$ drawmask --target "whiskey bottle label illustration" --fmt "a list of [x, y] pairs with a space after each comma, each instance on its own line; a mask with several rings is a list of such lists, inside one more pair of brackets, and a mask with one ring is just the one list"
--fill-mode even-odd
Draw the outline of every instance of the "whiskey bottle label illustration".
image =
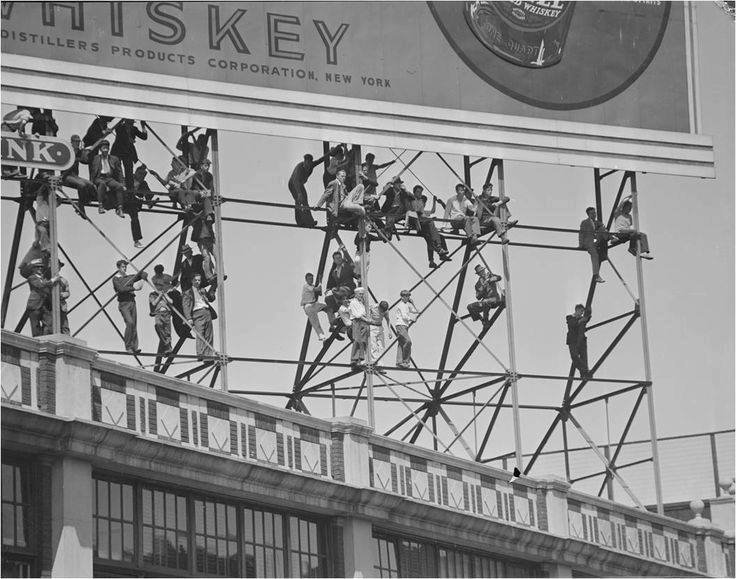
[[467, 22], [474, 34], [483, 44], [497, 55], [513, 64], [533, 68], [549, 67], [561, 61], [565, 43], [574, 10], [575, 2], [569, 1], [535, 1], [515, 0], [513, 1], [480, 1], [466, 2], [464, 11]]

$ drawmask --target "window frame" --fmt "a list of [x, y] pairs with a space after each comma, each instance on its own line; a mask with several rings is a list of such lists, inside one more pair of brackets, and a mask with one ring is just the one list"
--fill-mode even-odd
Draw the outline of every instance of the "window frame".
[[[102, 470], [92, 470], [93, 490], [99, 481], [120, 484], [127, 484], [133, 486], [133, 511], [134, 553], [132, 562], [100, 558], [93, 552], [93, 567], [103, 572], [140, 576], [149, 575], [179, 577], [198, 577], [204, 574], [196, 570], [196, 524], [195, 501], [223, 504], [235, 508], [236, 542], [239, 577], [246, 577], [244, 509], [282, 516], [283, 551], [284, 555], [284, 577], [297, 577], [291, 567], [291, 555], [290, 522], [292, 518], [315, 524], [317, 529], [317, 551], [320, 562], [320, 576], [331, 577], [334, 571], [331, 559], [334, 547], [330, 537], [331, 520], [329, 516], [290, 509], [286, 509], [215, 494], [208, 495], [199, 490], [193, 490], [177, 484], [165, 485], [159, 482], [117, 474]], [[186, 569], [174, 568], [143, 562], [143, 490], [159, 491], [184, 497], [186, 501], [188, 554]], [[97, 519], [97, 503], [95, 490], [92, 515], [93, 521]]]
[[[10, 453], [3, 453], [1, 464], [19, 469], [24, 500], [19, 503], [15, 503], [15, 474], [13, 478], [13, 501], [2, 501], [2, 504], [12, 504], [15, 510], [20, 505], [23, 513], [26, 542], [26, 546], [19, 546], [15, 544], [5, 544], [0, 541], [0, 557], [4, 560], [10, 560], [30, 564], [31, 576], [38, 576], [40, 560], [38, 531], [40, 530], [39, 518], [41, 510], [39, 482], [33, 482], [38, 480], [38, 470], [33, 462]], [[14, 525], [13, 532], [15, 543], [17, 526]]]

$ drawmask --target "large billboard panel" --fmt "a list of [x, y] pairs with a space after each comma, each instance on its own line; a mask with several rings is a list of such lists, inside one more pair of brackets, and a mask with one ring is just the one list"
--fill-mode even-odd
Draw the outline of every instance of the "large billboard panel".
[[505, 115], [687, 133], [692, 131], [687, 23], [683, 2], [581, 2], [516, 0], [508, 2], [2, 2], [2, 52], [10, 54], [109, 67], [109, 80], [114, 81], [116, 68], [234, 84]]

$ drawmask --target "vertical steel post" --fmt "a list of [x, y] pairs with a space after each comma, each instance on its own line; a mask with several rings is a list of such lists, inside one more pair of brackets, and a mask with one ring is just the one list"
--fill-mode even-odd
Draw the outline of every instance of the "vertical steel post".
[[[58, 257], [58, 249], [57, 204], [56, 192], [59, 185], [59, 181], [57, 176], [50, 177], [49, 192], [49, 231], [51, 255], [51, 277], [53, 278], [59, 274]], [[52, 285], [52, 334], [60, 334], [60, 291], [59, 284]]]
[[16, 265], [20, 239], [22, 231], [26, 208], [25, 205], [25, 200], [21, 198], [19, 203], [10, 255], [7, 264], [7, 269], [2, 299], [0, 327], [4, 328], [8, 310], [9, 302]]
[[[509, 367], [511, 374], [510, 383], [512, 398], [513, 421], [514, 433], [516, 466], [523, 471], [523, 459], [518, 392], [517, 369], [515, 355], [515, 345], [512, 302], [511, 279], [509, 261], [509, 244], [503, 244], [502, 249], [505, 289], [505, 303], [509, 356]], [[506, 199], [505, 188], [504, 165], [502, 160], [498, 165], [498, 180], [499, 196], [501, 200]]]
[[218, 286], [217, 291], [219, 304], [218, 309], [220, 354], [222, 358], [221, 378], [220, 389], [224, 391], [228, 391], [227, 346], [227, 333], [224, 282], [224, 271], [222, 217], [221, 205], [219, 201], [221, 187], [219, 160], [219, 138], [218, 131], [214, 131], [211, 138], [212, 147], [213, 186], [216, 197], [213, 201], [215, 202], [215, 248], [217, 264], [217, 280]]
[[[655, 488], [658, 514], [663, 515], [662, 488], [655, 415], [651, 365], [649, 346], [648, 329], [644, 291], [644, 281], [640, 242], [637, 242], [636, 264], [640, 317], [645, 375], [645, 379], [648, 384], [645, 388], [648, 410]], [[636, 173], [632, 171], [630, 181], [634, 227], [636, 231], [640, 231], [640, 227]]]

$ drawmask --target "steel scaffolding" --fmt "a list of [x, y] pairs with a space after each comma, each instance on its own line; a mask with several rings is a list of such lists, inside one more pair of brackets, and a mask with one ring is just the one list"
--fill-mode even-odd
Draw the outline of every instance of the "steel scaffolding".
[[[131, 355], [140, 367], [168, 375], [178, 363], [189, 365], [174, 376], [220, 388], [235, 395], [283, 397], [287, 408], [309, 414], [308, 399], [331, 399], [334, 414], [336, 400], [352, 401], [352, 416], [361, 401], [366, 401], [369, 424], [375, 425], [374, 405], [387, 404], [402, 408], [403, 417], [383, 433], [416, 443], [425, 432], [435, 449], [447, 452], [458, 442], [470, 459], [484, 463], [496, 462], [508, 467], [508, 461], [528, 475], [559, 427], [562, 435], [566, 479], [575, 482], [589, 477], [575, 477], [569, 460], [568, 424], [581, 435], [603, 464], [602, 482], [598, 496], [607, 490], [609, 498], [613, 498], [611, 480], [616, 480], [638, 506], [642, 506], [620, 473], [631, 464], [620, 464], [619, 457], [643, 401], [647, 402], [650, 437], [653, 469], [659, 513], [663, 513], [646, 315], [642, 258], [636, 251], [636, 295], [611, 262], [612, 269], [632, 299], [632, 309], [588, 326], [588, 331], [622, 321], [622, 327], [591, 368], [592, 377], [577, 378], [572, 363], [568, 375], [526, 373], [517, 367], [510, 248], [525, 247], [541, 250], [582, 251], [577, 246], [544, 243], [500, 242], [493, 232], [483, 234], [475, 244], [462, 234], [442, 233], [446, 240], [458, 242], [449, 255], [463, 259], [448, 281], [438, 288], [433, 283], [434, 272], [451, 268], [447, 261], [423, 275], [391, 240], [378, 230], [378, 235], [417, 278], [410, 290], [425, 286], [433, 297], [419, 312], [419, 318], [436, 302], [450, 312], [437, 367], [421, 367], [412, 359], [409, 369], [378, 364], [398, 340], [393, 338], [376, 361], [368, 358], [362, 370], [337, 360], [351, 344], [336, 348], [333, 332], [313, 357], [308, 356], [312, 326], [306, 321], [297, 359], [265, 358], [232, 355], [228, 352], [222, 238], [222, 222], [273, 227], [301, 227], [291, 222], [226, 216], [219, 202], [215, 204], [215, 223], [219, 321], [219, 353], [204, 360], [180, 352], [188, 336], [181, 335], [169, 356], [160, 351]], [[477, 334], [460, 310], [468, 267], [475, 259], [488, 266], [482, 251], [500, 244], [504, 300]], [[178, 273], [189, 227], [199, 218], [173, 207], [161, 206], [168, 193], [155, 193], [159, 199], [152, 208], [141, 208], [140, 212], [172, 216], [173, 222], [131, 257], [114, 247], [137, 271], [145, 269], [172, 245], [177, 244], [173, 273]], [[623, 429], [617, 433], [618, 443], [599, 449], [575, 414], [578, 409], [599, 403], [606, 408], [612, 399], [630, 393], [638, 394]], [[99, 307], [72, 335], [78, 335], [102, 312], [119, 336], [123, 334], [105, 308], [115, 299], [100, 294], [113, 275], [96, 284], [86, 279], [72, 259], [56, 241], [56, 205], [77, 202], [53, 183], [51, 220], [52, 271], [58, 271], [56, 247], [81, 280], [88, 293], [68, 308], [70, 314], [90, 297]], [[463, 157], [462, 175], [439, 153], [419, 151], [405, 162], [406, 151], [391, 150], [403, 173], [408, 172], [424, 185], [411, 167], [421, 155], [435, 155], [458, 180], [471, 187], [474, 170], [483, 169], [482, 185], [496, 180], [500, 198], [506, 197], [503, 159]], [[296, 366], [290, 392], [265, 392], [247, 384], [229, 384], [228, 367], [234, 364], [270, 364]], [[636, 322], [641, 322], [644, 378], [600, 378], [596, 374]], [[14, 285], [20, 240], [26, 214], [35, 219], [31, 197], [3, 195], [2, 200], [18, 204], [13, 239], [7, 260], [2, 305], [2, 328], [6, 325], [9, 299], [24, 283]], [[610, 230], [615, 210], [628, 186], [633, 204], [634, 228], [639, 229], [638, 195], [635, 172], [594, 169], [593, 182], [597, 215], [604, 217], [603, 181], [614, 176], [621, 177], [606, 223]], [[522, 409], [552, 413], [549, 426], [532, 453], [524, 452], [522, 441]], [[240, 204], [293, 210], [295, 205], [222, 196], [217, 131], [209, 130], [212, 146], [214, 189], [224, 206]], [[332, 241], [342, 244], [340, 233], [357, 229], [330, 217], [327, 225], [310, 228], [323, 238], [315, 279], [323, 280]], [[562, 386], [558, 404], [522, 404], [519, 400], [519, 384], [539, 382]], [[488, 457], [487, 446], [498, 426], [501, 413], [511, 411], [514, 445], [510, 452]], [[374, 296], [368, 278], [366, 220], [358, 224], [361, 281], [366, 290], [366, 310]], [[507, 361], [503, 359], [484, 342], [503, 315], [506, 322]], [[449, 361], [456, 329], [468, 332], [473, 340], [453, 366]], [[579, 230], [518, 223], [511, 230], [576, 234]], [[476, 371], [464, 369], [484, 351], [497, 371]], [[473, 415], [469, 421], [457, 425], [447, 411], [455, 407], [469, 409]], [[605, 394], [583, 397], [590, 382], [610, 389]], [[596, 283], [591, 277], [586, 304], [590, 308], [596, 295]], [[357, 175], [362, 157], [359, 144], [352, 148]], [[151, 258], [142, 258], [162, 238], [167, 242]], [[442, 438], [438, 419], [453, 433], [449, 442]], [[147, 123], [148, 128], [170, 155], [177, 156]], [[400, 228], [400, 237], [417, 238], [419, 233]], [[58, 331], [58, 292], [54, 292], [55, 327]], [[473, 446], [465, 439], [471, 425], [476, 438]], [[102, 355], [127, 355], [119, 350], [99, 350]], [[28, 318], [24, 315], [14, 328], [21, 332]], [[319, 376], [327, 368], [340, 372], [336, 376]], [[480, 419], [484, 412], [491, 412], [490, 419]], [[448, 290], [453, 294], [448, 301], [443, 296]], [[106, 238], [90, 219], [89, 224]], [[322, 144], [326, 154], [331, 143]], [[478, 424], [482, 433], [478, 443]]]

